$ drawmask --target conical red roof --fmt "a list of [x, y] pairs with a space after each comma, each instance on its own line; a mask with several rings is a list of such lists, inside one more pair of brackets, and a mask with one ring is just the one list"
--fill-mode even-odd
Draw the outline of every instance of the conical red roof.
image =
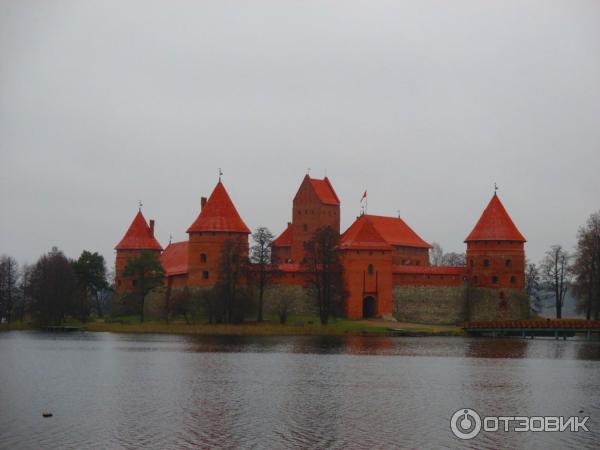
[[161, 246], [155, 238], [142, 213], [139, 210], [121, 241], [119, 242], [115, 248], [117, 250], [162, 250]]
[[497, 195], [495, 193], [471, 233], [465, 240], [465, 242], [478, 241], [511, 241], [526, 242], [526, 240], [516, 227]]
[[197, 218], [187, 230], [188, 233], [192, 232], [213, 231], [231, 232], [250, 233], [250, 231], [239, 215], [235, 207], [221, 181], [219, 181]]
[[340, 249], [344, 250], [359, 250], [363, 249], [372, 250], [392, 250], [391, 246], [376, 229], [370, 217], [370, 216], [363, 215], [358, 218], [342, 236], [340, 240]]

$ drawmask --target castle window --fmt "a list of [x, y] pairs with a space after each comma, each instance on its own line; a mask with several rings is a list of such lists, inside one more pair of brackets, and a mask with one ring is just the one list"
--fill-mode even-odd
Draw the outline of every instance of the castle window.
[[497, 284], [498, 282], [498, 277], [496, 276], [492, 276], [492, 284]]
[[484, 267], [489, 267], [490, 263], [489, 259], [484, 259], [483, 264]]
[[308, 230], [308, 226], [307, 224], [303, 224], [303, 228], [304, 232], [307, 232]]
[[473, 284], [474, 284], [476, 285], [478, 280], [477, 276], [474, 276], [473, 279]]
[[203, 279], [208, 279], [209, 277], [209, 272], [207, 271], [203, 271]]
[[505, 262], [505, 266], [507, 267], [511, 267], [512, 265], [512, 261], [511, 259], [507, 259]]
[[517, 283], [516, 282], [516, 278], [515, 276], [511, 276], [510, 278], [510, 282], [513, 284]]
[[203, 263], [207, 261], [207, 255], [203, 253], [203, 254], [200, 255], [200, 261], [203, 262]]
[[470, 266], [473, 267], [474, 265], [474, 261], [472, 258], [470, 261]]
[[122, 283], [122, 281], [123, 280], [119, 279], [117, 281], [117, 286], [118, 286], [120, 287]]
[[418, 259], [416, 262], [417, 267], [418, 266], [420, 265], [420, 261]]
[[368, 274], [371, 275], [373, 274], [373, 266], [374, 265], [370, 264], [368, 266]]

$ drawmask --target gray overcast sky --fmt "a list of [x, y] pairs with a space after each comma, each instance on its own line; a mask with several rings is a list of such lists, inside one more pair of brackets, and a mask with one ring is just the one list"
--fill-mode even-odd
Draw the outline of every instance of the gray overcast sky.
[[0, 251], [30, 263], [55, 244], [74, 258], [85, 248], [101, 252], [113, 266], [113, 248], [129, 225], [142, 198], [146, 217], [156, 219], [159, 242], [186, 239], [185, 231], [199, 212], [200, 196], [210, 194], [222, 166], [226, 186], [248, 227], [267, 226], [279, 234], [291, 216], [291, 201], [308, 166], [317, 178], [327, 172], [342, 202], [342, 229], [358, 214], [360, 195], [368, 186], [370, 214], [401, 215], [427, 242], [438, 241], [446, 251], [464, 251], [464, 241], [499, 183], [501, 199], [527, 240], [528, 257], [537, 262], [552, 243], [573, 247], [577, 229], [600, 204], [600, 1], [478, 1], [169, 1], [2, 1], [0, 8]]

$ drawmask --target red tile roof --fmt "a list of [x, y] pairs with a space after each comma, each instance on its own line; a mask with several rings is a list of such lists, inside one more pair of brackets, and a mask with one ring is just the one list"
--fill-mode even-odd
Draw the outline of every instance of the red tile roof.
[[132, 222], [124, 236], [114, 249], [118, 250], [162, 250], [161, 246], [155, 238], [141, 211], [139, 211]]
[[466, 266], [431, 266], [399, 265], [395, 265], [391, 268], [393, 273], [402, 274], [429, 274], [452, 275], [463, 275], [466, 271]]
[[500, 200], [495, 193], [474, 228], [464, 242], [493, 240], [502, 241], [511, 241], [526, 242], [525, 238], [519, 231], [513, 222]]
[[371, 250], [391, 250], [392, 248], [390, 244], [386, 241], [376, 229], [373, 223], [368, 216], [363, 215], [356, 220], [342, 236], [340, 240], [340, 249], [349, 250], [362, 250], [366, 249]]
[[161, 256], [161, 262], [167, 276], [184, 274], [188, 272], [188, 241], [181, 241], [183, 242], [170, 243], [165, 249]]
[[374, 229], [388, 245], [399, 246], [423, 248], [431, 248], [431, 245], [418, 236], [402, 219], [394, 217], [379, 216], [373, 215], [361, 215], [355, 222], [344, 234], [341, 240], [352, 229], [357, 222], [363, 221], [371, 223]]
[[307, 176], [317, 196], [322, 203], [330, 205], [339, 205], [340, 201], [331, 184], [328, 178], [326, 176], [323, 180], [311, 178]]
[[279, 247], [286, 247], [291, 246], [292, 242], [293, 234], [292, 226], [289, 222], [285, 230], [273, 241], [272, 245]]
[[249, 233], [251, 232], [239, 215], [233, 203], [221, 181], [219, 181], [197, 218], [187, 230], [187, 232], [215, 231]]

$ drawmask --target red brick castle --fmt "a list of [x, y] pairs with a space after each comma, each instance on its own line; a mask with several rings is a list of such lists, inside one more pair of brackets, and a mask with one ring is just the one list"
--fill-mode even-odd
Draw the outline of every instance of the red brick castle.
[[[525, 240], [495, 193], [466, 240], [466, 265], [459, 267], [431, 266], [429, 262], [429, 245], [400, 218], [363, 214], [341, 235], [339, 248], [348, 296], [345, 302], [346, 317], [353, 318], [394, 316], [399, 320], [429, 323], [457, 323], [462, 321], [507, 318], [515, 319], [526, 318], [529, 312], [529, 302], [524, 292]], [[219, 261], [225, 240], [238, 240], [247, 255], [250, 230], [239, 214], [220, 179], [209, 198], [202, 197], [199, 215], [187, 229], [188, 240], [169, 244], [164, 251], [154, 236], [154, 220], [147, 223], [142, 213], [138, 212], [122, 240], [116, 246], [116, 285], [118, 292], [131, 289], [131, 281], [122, 276], [126, 261], [143, 250], [152, 251], [159, 255], [166, 274], [165, 284], [172, 287], [210, 288], [216, 283]], [[340, 201], [329, 179], [313, 179], [306, 174], [293, 200], [292, 219], [283, 232], [273, 242], [272, 255], [277, 267], [276, 287], [294, 286], [301, 290], [305, 283], [304, 246], [318, 227], [329, 226], [340, 233]]]

